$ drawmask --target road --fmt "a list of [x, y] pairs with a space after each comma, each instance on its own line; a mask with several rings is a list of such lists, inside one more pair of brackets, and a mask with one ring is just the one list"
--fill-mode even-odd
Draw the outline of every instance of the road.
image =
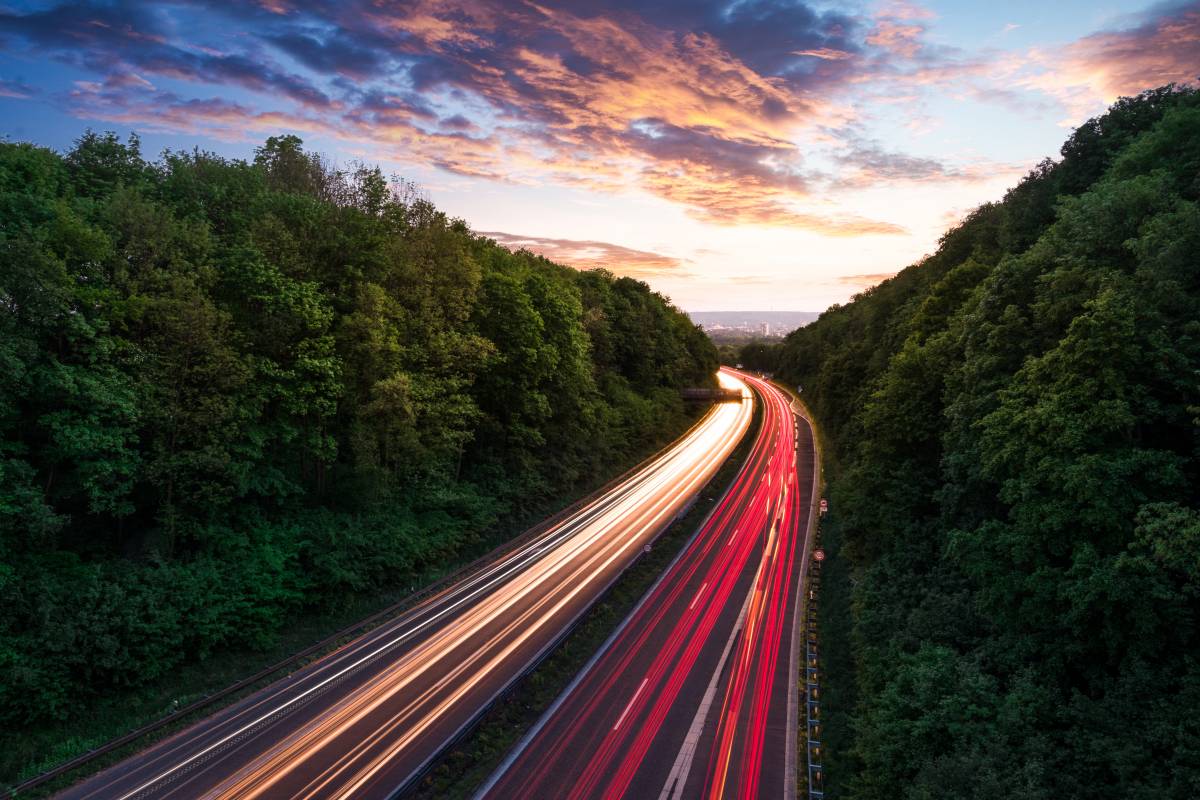
[[679, 442], [564, 520], [536, 534], [497, 561], [385, 625], [244, 700], [61, 793], [64, 798], [296, 798], [385, 798], [412, 780], [506, 688], [552, 646], [711, 478], [748, 429], [752, 413], [749, 391], [736, 377], [721, 375], [723, 386], [744, 390], [744, 402], [718, 404]]
[[765, 381], [742, 375], [762, 399], [763, 421], [748, 459], [730, 491], [669, 570], [478, 793], [480, 798], [756, 798], [793, 797], [797, 723], [795, 614], [807, 555], [810, 515], [816, 492], [816, 456], [809, 422], [793, 414], [790, 397]]

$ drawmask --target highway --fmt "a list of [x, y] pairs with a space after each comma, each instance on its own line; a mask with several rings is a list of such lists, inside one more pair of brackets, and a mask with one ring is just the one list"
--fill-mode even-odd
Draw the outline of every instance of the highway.
[[712, 477], [748, 429], [753, 410], [748, 388], [735, 376], [721, 374], [722, 386], [742, 390], [744, 401], [716, 405], [685, 437], [569, 516], [531, 536], [496, 561], [372, 632], [226, 709], [61, 793], [64, 798], [119, 800], [139, 798], [385, 798], [412, 782], [443, 748], [463, 732], [495, 698], [556, 643], [569, 628]]
[[742, 375], [762, 400], [763, 420], [749, 457], [730, 490], [686, 548], [628, 618], [479, 791], [478, 797], [528, 800], [558, 798], [790, 798], [795, 795], [797, 657], [794, 648], [794, 621], [807, 556], [809, 523], [816, 492], [816, 456], [811, 428], [805, 418], [793, 415], [790, 397], [765, 381]]

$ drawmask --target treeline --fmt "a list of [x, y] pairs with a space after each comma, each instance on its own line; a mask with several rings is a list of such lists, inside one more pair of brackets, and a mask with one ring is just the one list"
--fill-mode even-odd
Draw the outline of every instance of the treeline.
[[270, 138], [249, 163], [202, 152], [167, 152], [156, 163], [143, 159], [137, 141], [88, 132], [64, 155], [26, 144], [0, 143], [0, 686], [0, 725], [12, 731], [44, 719], [63, 718], [87, 696], [135, 687], [223, 648], [264, 646], [289, 617], [358, 593], [407, 584], [429, 566], [449, 564], [479, 550], [493, 526], [564, 497], [681, 430], [688, 420], [677, 389], [712, 382], [717, 353], [702, 332], [645, 284], [602, 271], [578, 272], [525, 252], [513, 254], [440, 212], [409, 186], [389, 183], [376, 167], [334, 168], [291, 136]]
[[829, 798], [1192, 798], [1200, 796], [1200, 167], [1200, 93], [1168, 86], [1122, 100], [1072, 133], [1058, 161], [1044, 161], [1000, 202], [982, 206], [944, 236], [936, 253], [790, 335], [782, 347], [746, 354], [745, 360], [802, 385], [826, 436], [831, 507], [823, 535], [831, 554], [823, 585], [821, 627], [826, 659], [826, 749]]

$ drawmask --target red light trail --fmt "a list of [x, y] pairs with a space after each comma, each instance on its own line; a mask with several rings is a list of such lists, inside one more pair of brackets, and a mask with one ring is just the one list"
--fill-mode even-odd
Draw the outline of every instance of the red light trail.
[[755, 391], [763, 405], [762, 423], [748, 460], [724, 498], [673, 565], [596, 658], [482, 790], [480, 796], [506, 798], [756, 797], [784, 795], [794, 733], [789, 704], [795, 683], [792, 643], [795, 610], [815, 489], [815, 453], [808, 421], [794, 417], [789, 396], [765, 381], [739, 374]]

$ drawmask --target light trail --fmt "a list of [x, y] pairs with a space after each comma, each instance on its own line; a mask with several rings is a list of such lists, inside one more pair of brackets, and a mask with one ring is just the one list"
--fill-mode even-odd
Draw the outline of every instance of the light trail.
[[[794, 675], [790, 657], [795, 608], [812, 499], [799, 485], [815, 479], [815, 455], [810, 429], [794, 420], [789, 398], [777, 388], [752, 376], [742, 376], [762, 399], [762, 424], [747, 462], [728, 493], [671, 569], [633, 612], [602, 653], [479, 792], [481, 798], [565, 797], [573, 800], [655, 797], [782, 797], [787, 783], [783, 768], [791, 734], [785, 727]], [[611, 723], [616, 709], [623, 709], [618, 726]]]
[[722, 387], [741, 389], [748, 400], [717, 405], [681, 441], [609, 491], [475, 575], [450, 588], [396, 620], [234, 707], [63, 793], [70, 798], [219, 797], [384, 797], [413, 777], [571, 625], [708, 482], [745, 433], [753, 411], [747, 387], [736, 377], [721, 375]]

